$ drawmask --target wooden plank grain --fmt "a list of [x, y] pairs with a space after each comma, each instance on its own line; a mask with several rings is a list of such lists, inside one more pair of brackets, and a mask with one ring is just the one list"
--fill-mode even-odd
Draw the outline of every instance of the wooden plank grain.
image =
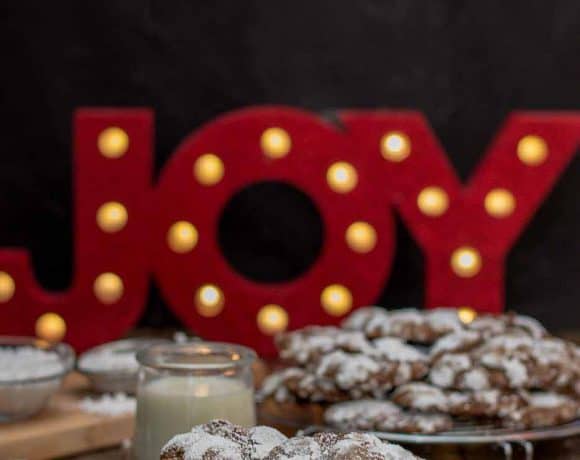
[[62, 390], [54, 396], [46, 409], [41, 413], [30, 419], [0, 426], [0, 459], [5, 460], [19, 459], [38, 460], [67, 456], [117, 445], [133, 436], [134, 418], [132, 414], [116, 416], [103, 416], [85, 413], [78, 408], [78, 403], [87, 393], [88, 382], [77, 374], [72, 374], [66, 380]]

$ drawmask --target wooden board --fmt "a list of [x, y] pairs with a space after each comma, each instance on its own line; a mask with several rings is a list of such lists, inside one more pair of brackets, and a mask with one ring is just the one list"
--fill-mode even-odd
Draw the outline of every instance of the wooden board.
[[36, 460], [67, 456], [121, 444], [124, 440], [132, 438], [134, 427], [134, 418], [132, 414], [109, 417], [85, 413], [77, 407], [79, 401], [88, 394], [88, 382], [81, 374], [73, 373], [66, 378], [62, 390], [54, 396], [43, 412], [28, 420], [7, 424], [0, 424], [0, 460], [23, 459]]

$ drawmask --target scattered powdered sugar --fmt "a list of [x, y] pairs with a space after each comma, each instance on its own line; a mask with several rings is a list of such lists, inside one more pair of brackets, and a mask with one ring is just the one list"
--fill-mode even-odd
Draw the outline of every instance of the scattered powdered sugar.
[[48, 377], [57, 375], [65, 371], [65, 366], [57, 353], [38, 349], [31, 347], [0, 347], [0, 382], [8, 382], [18, 380], [24, 380]]
[[92, 398], [86, 397], [79, 403], [79, 407], [85, 412], [97, 415], [110, 416], [116, 416], [128, 413], [134, 413], [136, 409], [136, 401], [134, 397], [131, 397], [123, 393], [117, 393], [113, 395], [109, 394], [105, 394], [97, 398]]

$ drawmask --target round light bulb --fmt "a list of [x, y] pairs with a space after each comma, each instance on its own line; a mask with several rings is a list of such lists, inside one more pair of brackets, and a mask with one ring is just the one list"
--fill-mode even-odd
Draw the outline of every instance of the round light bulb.
[[35, 330], [36, 336], [43, 340], [53, 343], [60, 342], [65, 336], [67, 328], [65, 320], [59, 315], [55, 313], [49, 312], [41, 315], [37, 320], [35, 324]]
[[207, 317], [214, 317], [220, 314], [223, 309], [225, 301], [224, 295], [221, 289], [217, 286], [213, 284], [204, 284], [196, 291], [195, 298], [196, 311], [202, 316]]
[[460, 321], [465, 324], [469, 324], [474, 321], [477, 316], [477, 312], [473, 309], [471, 307], [463, 306], [465, 307], [461, 307], [457, 310], [457, 314]]
[[334, 284], [326, 287], [321, 294], [321, 304], [324, 310], [331, 316], [341, 316], [347, 313], [352, 309], [353, 303], [353, 298], [349, 289], [342, 285], [338, 284]]
[[197, 158], [194, 164], [194, 176], [199, 183], [206, 186], [214, 185], [221, 181], [224, 175], [224, 163], [218, 156], [212, 153], [206, 153]]
[[129, 145], [129, 138], [126, 132], [122, 129], [118, 127], [108, 127], [99, 134], [97, 142], [98, 148], [100, 152], [104, 157], [114, 159], [122, 157], [128, 149]]
[[111, 272], [106, 272], [98, 275], [93, 284], [93, 292], [97, 299], [102, 303], [107, 305], [116, 303], [123, 295], [124, 291], [124, 287], [123, 282], [119, 275]]
[[516, 202], [515, 198], [511, 192], [504, 188], [494, 188], [486, 194], [484, 201], [484, 206], [488, 214], [497, 218], [503, 218], [512, 214], [516, 206]]
[[12, 276], [4, 271], [0, 271], [0, 303], [4, 303], [10, 301], [14, 295], [15, 291], [15, 282]]
[[272, 127], [267, 129], [262, 133], [260, 143], [263, 153], [268, 157], [275, 159], [281, 158], [287, 155], [290, 151], [292, 144], [290, 136], [284, 129], [277, 127]]
[[346, 241], [349, 247], [354, 251], [358, 253], [367, 253], [373, 250], [377, 242], [377, 233], [373, 226], [366, 222], [358, 221], [351, 224], [347, 229], [345, 236]]
[[473, 277], [478, 274], [481, 268], [482, 264], [480, 253], [474, 248], [466, 246], [457, 249], [452, 253], [450, 263], [452, 269], [457, 276], [465, 278]]
[[547, 159], [548, 153], [548, 145], [542, 137], [535, 135], [527, 135], [520, 139], [517, 145], [517, 156], [523, 163], [529, 166], [536, 166], [542, 164]]
[[445, 190], [437, 186], [430, 186], [421, 190], [417, 197], [417, 205], [422, 213], [430, 217], [438, 217], [445, 213], [449, 205], [449, 199]]
[[199, 235], [197, 230], [194, 225], [186, 221], [178, 221], [173, 223], [169, 229], [167, 235], [167, 243], [171, 250], [181, 254], [189, 252], [197, 245]]
[[262, 332], [267, 335], [273, 335], [277, 333], [282, 332], [287, 328], [289, 320], [288, 314], [285, 309], [278, 305], [274, 304], [269, 304], [262, 307], [257, 314], [257, 325]]
[[127, 225], [128, 215], [126, 208], [121, 203], [112, 201], [105, 203], [98, 208], [96, 216], [97, 224], [101, 230], [107, 233], [115, 233], [121, 230]]
[[329, 187], [334, 191], [338, 193], [348, 193], [358, 184], [358, 175], [356, 170], [350, 163], [341, 161], [333, 164], [328, 168], [326, 176]]
[[398, 131], [393, 131], [382, 136], [380, 143], [381, 154], [386, 160], [394, 162], [401, 162], [409, 156], [411, 152], [411, 143], [407, 135]]

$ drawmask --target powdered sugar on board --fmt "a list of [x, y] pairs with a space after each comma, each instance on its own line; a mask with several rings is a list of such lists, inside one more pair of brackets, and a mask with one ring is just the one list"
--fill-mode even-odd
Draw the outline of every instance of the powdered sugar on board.
[[79, 408], [85, 412], [98, 415], [107, 416], [118, 416], [118, 415], [135, 413], [136, 409], [136, 399], [123, 393], [118, 393], [113, 395], [109, 394], [105, 394], [97, 398], [86, 397], [79, 402]]

